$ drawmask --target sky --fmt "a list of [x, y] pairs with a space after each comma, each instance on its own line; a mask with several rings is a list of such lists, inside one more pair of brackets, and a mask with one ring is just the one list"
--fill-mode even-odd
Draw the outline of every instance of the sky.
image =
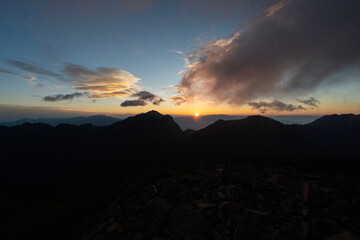
[[1, 0], [0, 15], [0, 120], [8, 120], [21, 117], [52, 117], [91, 114], [135, 114], [155, 109], [164, 114], [191, 115], [197, 112], [201, 114], [221, 114], [244, 115], [258, 114], [277, 115], [317, 115], [351, 113], [360, 114], [360, 36], [357, 32], [360, 26], [359, 1], [327, 0], [286, 0], [282, 1], [264, 0], [104, 0], [26, 0]]

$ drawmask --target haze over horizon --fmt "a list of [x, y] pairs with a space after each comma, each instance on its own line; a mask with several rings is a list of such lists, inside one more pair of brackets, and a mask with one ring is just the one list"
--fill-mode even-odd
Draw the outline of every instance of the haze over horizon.
[[321, 115], [351, 113], [360, 114], [360, 47], [360, 39], [358, 33], [360, 4], [355, 1], [296, 0], [272, 1], [225, 0], [169, 1], [154, 0], [90, 1], [78, 0], [69, 2], [57, 1], [16, 1], [4, 0], [0, 12], [1, 45], [0, 58], [0, 122], [14, 120], [24, 117], [64, 117], [99, 114], [114, 115], [133, 115], [154, 109], [164, 114], [178, 115], [209, 114], [244, 115]]

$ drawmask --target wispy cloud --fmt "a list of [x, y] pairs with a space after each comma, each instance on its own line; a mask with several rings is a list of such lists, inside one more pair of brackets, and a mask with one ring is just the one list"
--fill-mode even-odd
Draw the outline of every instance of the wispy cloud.
[[282, 2], [284, 1], [280, 2], [276, 4], [275, 4], [266, 10], [266, 17], [269, 17], [275, 14], [284, 6], [284, 2]]
[[33, 76], [29, 76], [31, 77], [27, 77], [26, 79], [29, 85], [35, 87], [43, 87], [45, 86], [41, 83], [36, 82], [36, 78]]
[[176, 50], [174, 50], [170, 49], [169, 51], [179, 54], [182, 54], [180, 55], [184, 54], [184, 52]]
[[177, 95], [179, 96], [175, 96], [168, 98], [171, 100], [172, 100], [175, 105], [179, 106], [183, 104], [187, 101], [185, 97], [181, 95]]
[[[136, 84], [141, 80], [132, 74], [124, 70], [106, 67], [99, 67], [95, 70], [89, 69], [81, 65], [70, 63], [66, 63], [63, 68], [59, 71], [61, 74], [49, 70], [42, 67], [33, 65], [28, 63], [15, 60], [8, 59], [7, 62], [12, 65], [26, 72], [42, 76], [54, 78], [65, 83], [71, 83], [76, 90], [83, 91], [72, 94], [60, 94], [43, 97], [43, 101], [53, 102], [65, 100], [71, 100], [75, 98], [86, 96], [90, 98], [99, 98], [122, 97], [128, 95], [130, 96], [137, 93], [141, 93], [141, 87]], [[29, 85], [39, 87], [44, 86], [40, 83], [35, 82], [36, 77], [32, 76], [28, 76], [18, 73], [2, 69], [0, 69], [0, 73], [13, 74], [22, 77], [27, 80]], [[154, 95], [153, 100], [154, 104], [157, 105], [164, 100]]]
[[8, 70], [2, 69], [0, 67], [0, 73], [10, 74], [14, 75], [18, 75], [19, 74]]
[[121, 97], [129, 94], [128, 92], [122, 91], [116, 91], [118, 92], [113, 92], [97, 93], [91, 93], [93, 94], [89, 95], [89, 98], [102, 98], [117, 97]]
[[89, 97], [101, 98], [116, 97], [133, 94], [141, 89], [136, 83], [141, 79], [136, 77], [132, 74], [124, 70], [113, 68], [103, 67], [99, 67], [96, 71], [92, 70], [80, 65], [76, 64], [67, 63], [62, 71], [66, 77], [67, 80], [72, 82], [77, 90], [89, 91], [92, 93]]
[[23, 74], [11, 71], [10, 70], [0, 69], [0, 73], [2, 73], [14, 75], [22, 78], [26, 80], [29, 85], [35, 87], [44, 87], [44, 84], [36, 82], [36, 78], [33, 76], [27, 76]]
[[62, 75], [54, 72], [42, 67], [33, 65], [28, 63], [16, 60], [11, 59], [7, 59], [6, 62], [13, 66], [22, 70], [28, 72], [45, 76], [60, 78], [62, 77]]

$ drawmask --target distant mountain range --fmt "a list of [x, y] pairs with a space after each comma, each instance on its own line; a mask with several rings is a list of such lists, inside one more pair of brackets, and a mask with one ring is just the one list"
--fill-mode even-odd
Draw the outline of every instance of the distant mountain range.
[[[91, 124], [95, 126], [107, 126], [122, 120], [118, 118], [109, 116], [101, 115], [95, 115], [91, 116], [83, 116], [67, 118], [24, 118], [16, 121], [0, 123], [0, 126], [7, 126], [9, 127], [14, 126], [21, 125], [25, 123], [39, 123], [48, 124], [52, 126], [56, 126], [60, 124], [69, 124], [76, 125]], [[236, 120], [245, 118], [248, 116], [240, 115], [206, 115], [196, 118], [189, 116], [175, 116], [174, 119], [179, 125], [182, 130], [190, 129], [197, 130], [204, 128], [218, 120]], [[320, 117], [318, 116], [271, 116], [271, 118], [285, 124], [306, 124], [311, 122]]]
[[0, 126], [6, 126], [10, 127], [24, 124], [25, 123], [39, 123], [48, 124], [52, 126], [56, 126], [59, 124], [69, 124], [76, 125], [91, 124], [95, 126], [105, 126], [110, 125], [116, 122], [122, 120], [120, 119], [103, 115], [94, 115], [92, 116], [83, 116], [67, 118], [39, 118], [35, 119], [31, 118], [25, 118], [11, 122], [0, 123]]

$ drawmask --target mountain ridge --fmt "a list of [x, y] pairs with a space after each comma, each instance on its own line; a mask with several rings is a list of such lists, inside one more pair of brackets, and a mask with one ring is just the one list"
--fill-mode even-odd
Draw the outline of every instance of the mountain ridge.
[[[55, 199], [59, 196], [66, 195], [81, 190], [91, 189], [101, 183], [106, 184], [119, 181], [125, 176], [132, 177], [144, 172], [191, 164], [207, 164], [231, 161], [241, 158], [252, 159], [281, 159], [285, 164], [294, 159], [305, 159], [301, 164], [319, 169], [329, 169], [336, 172], [342, 169], [351, 170], [356, 174], [360, 172], [356, 165], [349, 165], [330, 162], [318, 161], [320, 159], [359, 159], [360, 153], [358, 146], [360, 139], [357, 120], [347, 121], [347, 116], [336, 117], [340, 123], [337, 128], [332, 128], [334, 119], [326, 117], [314, 124], [302, 125], [287, 125], [263, 116], [252, 116], [238, 120], [220, 120], [198, 131], [188, 130], [183, 131], [171, 115], [163, 115], [155, 111], [151, 111], [125, 119], [108, 126], [94, 126], [90, 124], [79, 125], [61, 124], [54, 127], [48, 124], [36, 123], [25, 123], [19, 126], [10, 127], [0, 126], [0, 182], [5, 193], [1, 199], [0, 211], [4, 213], [1, 217], [4, 223], [15, 221], [32, 212], [33, 204], [40, 208], [47, 203], [47, 199]], [[26, 215], [22, 209], [27, 209]]]
[[[107, 126], [119, 121], [123, 120], [123, 118], [120, 118], [103, 115], [94, 115], [92, 116], [83, 116], [67, 118], [24, 118], [14, 121], [10, 122], [6, 122], [0, 123], [0, 126], [13, 126], [20, 125], [26, 122], [35, 123], [46, 123], [55, 126], [59, 124], [73, 124], [78, 125], [85, 124], [89, 123], [95, 126]], [[236, 120], [244, 118], [248, 116], [238, 115], [228, 115], [220, 114], [218, 115], [203, 115], [196, 119], [192, 116], [174, 116], [175, 121], [178, 123], [182, 130], [190, 129], [199, 130], [206, 127], [211, 124], [220, 119], [227, 120]], [[271, 118], [284, 124], [306, 124], [312, 122], [320, 116], [305, 116], [301, 115], [296, 117], [292, 116], [266, 116]], [[101, 118], [106, 118], [104, 119], [101, 122]], [[96, 120], [96, 118], [100, 118], [100, 120]]]

